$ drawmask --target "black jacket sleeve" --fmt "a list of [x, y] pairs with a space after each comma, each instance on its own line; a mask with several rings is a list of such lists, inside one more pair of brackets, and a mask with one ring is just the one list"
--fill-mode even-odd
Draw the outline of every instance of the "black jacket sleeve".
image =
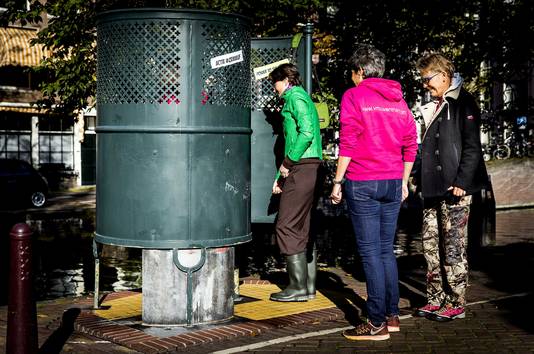
[[460, 110], [460, 114], [461, 140], [462, 146], [459, 166], [456, 178], [452, 185], [466, 190], [470, 189], [474, 182], [478, 167], [481, 162], [482, 157], [480, 137], [480, 112], [472, 96], [468, 94], [464, 91], [465, 96], [465, 108]]

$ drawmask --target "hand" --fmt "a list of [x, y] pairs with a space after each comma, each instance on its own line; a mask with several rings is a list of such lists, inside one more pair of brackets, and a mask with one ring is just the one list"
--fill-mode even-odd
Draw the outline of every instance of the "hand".
[[407, 184], [408, 186], [409, 191], [415, 194], [417, 190], [417, 183], [416, 179], [412, 177], [412, 178], [409, 179]]
[[408, 197], [409, 193], [408, 184], [404, 182], [402, 184], [402, 201], [403, 201]]
[[280, 187], [278, 183], [278, 180], [275, 180], [273, 184], [272, 190], [272, 194], [278, 194], [282, 193], [282, 189]]
[[448, 191], [452, 191], [453, 196], [462, 197], [466, 195], [466, 191], [458, 187], [452, 186], [448, 188]]
[[280, 174], [283, 178], [287, 178], [289, 174], [289, 169], [288, 169], [282, 164], [279, 169], [280, 173]]
[[341, 202], [342, 198], [342, 189], [340, 184], [334, 184], [332, 191], [330, 195], [331, 200], [333, 204], [338, 204]]

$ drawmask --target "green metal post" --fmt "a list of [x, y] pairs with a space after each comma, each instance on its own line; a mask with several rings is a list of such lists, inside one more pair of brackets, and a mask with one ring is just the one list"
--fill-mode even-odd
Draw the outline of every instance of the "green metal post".
[[93, 254], [95, 263], [94, 280], [94, 287], [93, 308], [95, 309], [99, 309], [99, 301], [100, 293], [99, 289], [100, 269], [100, 248], [97, 242], [93, 238]]
[[303, 32], [305, 37], [305, 88], [307, 93], [311, 95], [312, 91], [312, 47], [313, 23], [307, 23], [304, 28]]

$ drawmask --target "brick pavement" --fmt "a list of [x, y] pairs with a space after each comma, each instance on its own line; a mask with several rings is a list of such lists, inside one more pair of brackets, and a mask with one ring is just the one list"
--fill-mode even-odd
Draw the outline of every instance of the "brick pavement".
[[487, 163], [488, 172], [491, 176], [495, 198], [497, 208], [503, 208], [522, 207], [527, 206], [534, 207], [534, 180], [532, 177], [534, 174], [534, 158], [525, 158], [519, 159], [515, 158], [506, 160], [493, 160]]
[[[494, 301], [487, 303], [470, 306], [465, 319], [446, 323], [438, 323], [419, 318], [412, 318], [402, 321], [400, 333], [392, 334], [390, 341], [376, 342], [361, 342], [345, 340], [337, 333], [278, 344], [252, 351], [259, 353], [270, 352], [274, 353], [287, 352], [325, 352], [351, 353], [355, 352], [376, 353], [392, 352], [399, 353], [532, 353], [534, 349], [534, 337], [532, 329], [522, 327], [528, 323], [514, 323], [515, 316], [509, 312], [512, 307], [517, 310], [534, 300], [532, 296], [508, 300]], [[344, 326], [345, 322], [339, 321], [338, 326]]]
[[[408, 318], [403, 320], [401, 333], [392, 335], [391, 341], [378, 343], [346, 341], [339, 332], [271, 345], [255, 349], [250, 352], [304, 352], [308, 351], [349, 353], [357, 351], [372, 352], [505, 352], [534, 353], [534, 327], [529, 319], [534, 318], [533, 299], [534, 283], [534, 208], [499, 212], [497, 216], [497, 241], [496, 246], [478, 250], [472, 255], [470, 276], [471, 282], [468, 292], [468, 301], [475, 304], [470, 306], [467, 319], [444, 324], [439, 324], [422, 319]], [[351, 277], [341, 268], [328, 268], [319, 273], [319, 289], [330, 298], [336, 298], [337, 314], [333, 316], [320, 317], [289, 321], [283, 325], [273, 325], [260, 331], [251, 329], [243, 334], [220, 339], [216, 337], [204, 343], [191, 342], [186, 348], [180, 349], [177, 344], [171, 352], [207, 353], [318, 331], [345, 327], [364, 304], [365, 285], [361, 279]], [[92, 331], [93, 335], [74, 331], [74, 327], [80, 324], [72, 322], [74, 318], [83, 319], [75, 308], [86, 309], [92, 301], [91, 298], [66, 298], [38, 303], [39, 343], [43, 352], [86, 353], [135, 353], [134, 348], [116, 344], [103, 336], [100, 330]], [[417, 253], [398, 258], [399, 265], [403, 314], [407, 314], [423, 300], [424, 282], [424, 260]], [[5, 338], [7, 318], [6, 306], [0, 308], [0, 350], [5, 350]], [[512, 188], [505, 192], [509, 194], [532, 195], [530, 190]], [[88, 194], [83, 202], [87, 207], [94, 197]], [[522, 168], [523, 180], [527, 180], [529, 168]], [[138, 347], [143, 352], [154, 352], [154, 348]]]
[[[471, 282], [468, 291], [468, 302], [475, 304], [468, 306], [467, 319], [441, 324], [422, 319], [410, 317], [403, 319], [401, 333], [392, 335], [391, 340], [383, 342], [356, 342], [345, 340], [338, 331], [325, 335], [303, 338], [254, 349], [250, 352], [267, 353], [293, 352], [298, 353], [311, 351], [328, 353], [375, 352], [432, 352], [463, 353], [502, 352], [534, 353], [534, 326], [530, 319], [534, 317], [534, 309], [530, 305], [534, 299], [534, 209], [525, 209], [498, 213], [497, 220], [497, 246], [479, 250], [470, 272]], [[263, 323], [263, 329], [250, 322], [244, 323], [248, 331], [220, 337], [214, 336], [202, 343], [191, 341], [187, 347], [180, 347], [174, 342], [172, 347], [153, 345], [123, 346], [112, 343], [113, 339], [103, 335], [107, 329], [101, 324], [94, 324], [91, 334], [73, 333], [73, 326], [79, 327], [91, 314], [87, 312], [80, 316], [75, 308], [65, 312], [68, 308], [79, 307], [82, 312], [90, 306], [91, 298], [66, 298], [38, 303], [39, 340], [44, 352], [85, 353], [135, 353], [136, 349], [142, 352], [168, 352], [209, 353], [318, 331], [346, 327], [362, 307], [365, 285], [360, 279], [349, 276], [342, 268], [326, 268], [319, 273], [319, 290], [334, 301], [338, 309], [335, 316], [319, 316], [314, 318], [305, 313], [302, 320], [271, 322], [270, 327]], [[424, 301], [421, 293], [424, 289], [424, 261], [419, 254], [399, 257], [399, 264], [403, 315], [410, 313], [412, 307]], [[0, 333], [6, 333], [6, 307], [0, 309]], [[5, 336], [0, 336], [0, 351], [5, 345]], [[335, 284], [330, 279], [337, 279]]]

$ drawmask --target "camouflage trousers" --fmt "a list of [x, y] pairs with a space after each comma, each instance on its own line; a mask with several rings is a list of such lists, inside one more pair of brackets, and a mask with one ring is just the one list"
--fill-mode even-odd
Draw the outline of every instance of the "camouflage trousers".
[[423, 251], [427, 264], [427, 303], [434, 305], [452, 304], [454, 306], [465, 306], [465, 296], [468, 280], [467, 245], [467, 227], [471, 200], [471, 196], [466, 196], [459, 199], [457, 203], [446, 201], [440, 201], [435, 206], [423, 209]]

